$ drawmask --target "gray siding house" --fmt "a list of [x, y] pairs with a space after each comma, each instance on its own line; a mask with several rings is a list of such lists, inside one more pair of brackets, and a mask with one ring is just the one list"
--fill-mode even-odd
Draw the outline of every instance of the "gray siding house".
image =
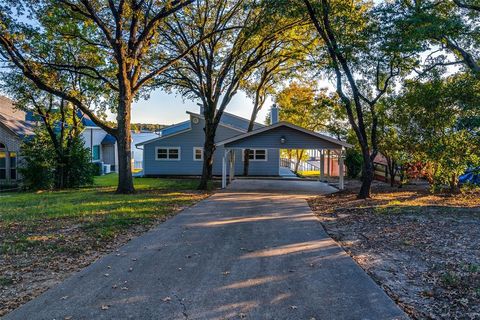
[[[144, 176], [162, 176], [201, 175], [202, 171], [203, 159], [204, 131], [205, 121], [202, 115], [187, 111], [190, 119], [184, 122], [165, 128], [161, 133], [160, 137], [135, 145], [144, 150], [143, 171]], [[250, 151], [249, 175], [256, 176], [278, 176], [280, 165], [280, 151], [276, 149], [256, 148]], [[218, 127], [215, 142], [219, 142], [243, 134], [247, 132], [249, 120], [225, 112]], [[222, 158], [225, 150], [223, 146], [218, 146], [214, 154], [213, 174], [218, 176], [222, 175]], [[235, 171], [238, 175], [243, 173], [243, 152], [236, 152], [235, 157]], [[260, 124], [255, 124], [254, 130], [264, 126]]]

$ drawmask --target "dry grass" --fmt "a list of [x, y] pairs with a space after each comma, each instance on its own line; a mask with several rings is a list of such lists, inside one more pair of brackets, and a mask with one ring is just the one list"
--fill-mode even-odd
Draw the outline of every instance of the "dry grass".
[[393, 188], [381, 183], [376, 183], [373, 188], [373, 198], [366, 200], [356, 200], [357, 183], [349, 182], [347, 191], [314, 199], [309, 203], [321, 220], [326, 230], [386, 291], [414, 319], [480, 319], [480, 193], [476, 191], [453, 196], [444, 194], [436, 195], [430, 194], [425, 186], [407, 186], [402, 189]]

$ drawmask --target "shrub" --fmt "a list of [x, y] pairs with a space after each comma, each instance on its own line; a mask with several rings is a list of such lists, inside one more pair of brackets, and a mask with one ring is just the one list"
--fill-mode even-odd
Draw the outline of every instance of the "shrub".
[[24, 143], [22, 150], [22, 161], [19, 170], [23, 177], [25, 186], [30, 189], [39, 190], [74, 188], [92, 184], [95, 170], [94, 166], [90, 161], [90, 153], [89, 149], [85, 148], [82, 140], [78, 137], [74, 137], [66, 141], [60, 151], [56, 150], [48, 134], [39, 129], [34, 137]]
[[354, 149], [347, 149], [345, 159], [345, 164], [347, 168], [347, 177], [352, 178], [357, 178], [360, 174], [362, 170], [363, 163], [363, 159], [362, 154], [358, 151]]

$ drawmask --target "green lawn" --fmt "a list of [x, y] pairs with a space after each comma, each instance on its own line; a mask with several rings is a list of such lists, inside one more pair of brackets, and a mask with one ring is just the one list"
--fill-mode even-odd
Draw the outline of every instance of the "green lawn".
[[34, 242], [52, 238], [57, 239], [58, 229], [67, 229], [73, 225], [89, 236], [96, 238], [112, 238], [125, 229], [137, 224], [148, 224], [171, 214], [180, 208], [190, 205], [206, 196], [206, 193], [194, 191], [199, 181], [190, 179], [170, 179], [136, 178], [134, 181], [137, 193], [132, 195], [118, 195], [114, 193], [118, 178], [115, 174], [95, 178], [95, 186], [73, 190], [59, 191], [14, 193], [0, 194], [0, 240], [5, 243], [0, 248], [0, 253], [16, 248], [15, 243]]

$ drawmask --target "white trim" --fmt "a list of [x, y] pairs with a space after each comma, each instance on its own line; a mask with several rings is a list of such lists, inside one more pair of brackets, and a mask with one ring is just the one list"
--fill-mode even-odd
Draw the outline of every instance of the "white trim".
[[[249, 162], [264, 162], [268, 161], [268, 149], [264, 148], [247, 148], [243, 149], [242, 150], [242, 162], [244, 162], [245, 156], [245, 151], [246, 149], [250, 150], [254, 151], [254, 159], [249, 159]], [[259, 150], [264, 150], [265, 152], [265, 159], [255, 159], [256, 155], [256, 151], [258, 151]]]
[[278, 123], [268, 126], [254, 130], [250, 132], [246, 133], [221, 141], [216, 144], [218, 146], [223, 146], [229, 143], [257, 134], [274, 129], [279, 127], [284, 126], [291, 128], [321, 139], [339, 146], [339, 149], [343, 147], [353, 147], [353, 145], [347, 143], [327, 136], [322, 134], [317, 133], [287, 122], [278, 122]]
[[[193, 161], [203, 161], [204, 159], [204, 151], [203, 153], [204, 148], [202, 147], [193, 147]], [[197, 150], [201, 150], [201, 159], [196, 159], [196, 152]]]
[[[155, 160], [158, 161], [181, 161], [181, 147], [163, 146], [157, 146], [159, 147], [155, 147]], [[167, 158], [163, 159], [159, 159], [158, 156], [158, 151], [159, 149], [163, 149], [167, 150]], [[169, 158], [169, 150], [171, 150], [172, 149], [177, 149], [178, 151], [178, 157], [177, 159], [173, 159]]]

